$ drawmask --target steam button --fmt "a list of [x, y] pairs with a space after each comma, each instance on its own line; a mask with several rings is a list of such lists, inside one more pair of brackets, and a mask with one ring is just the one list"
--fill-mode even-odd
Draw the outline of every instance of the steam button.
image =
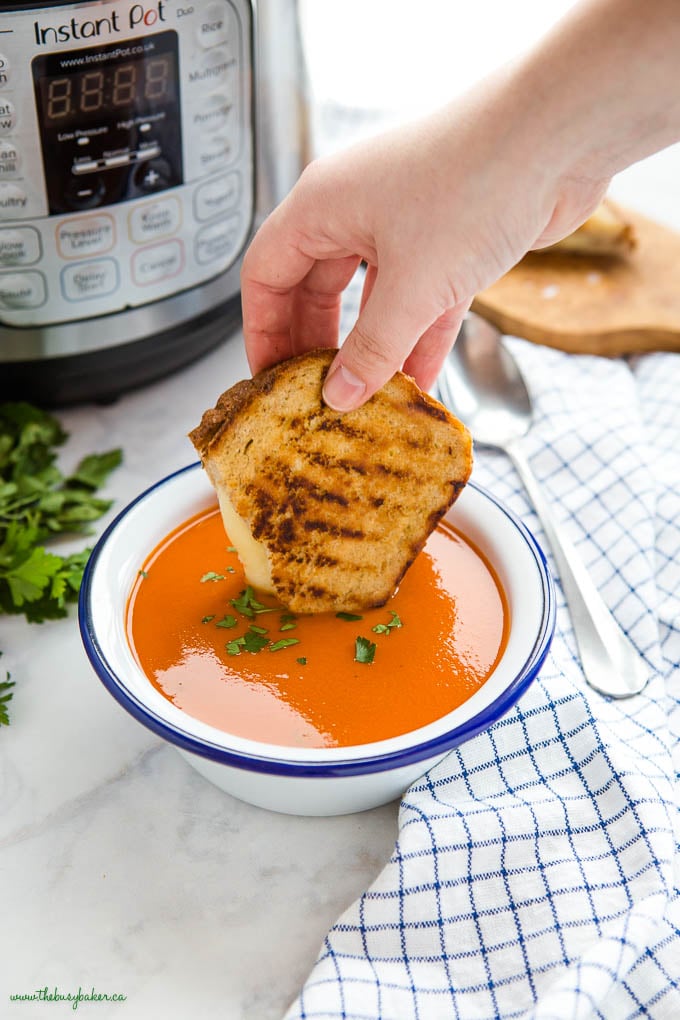
[[23, 273], [0, 274], [0, 308], [10, 310], [14, 309], [35, 308], [45, 303], [47, 292], [44, 274], [34, 271], [28, 271]]

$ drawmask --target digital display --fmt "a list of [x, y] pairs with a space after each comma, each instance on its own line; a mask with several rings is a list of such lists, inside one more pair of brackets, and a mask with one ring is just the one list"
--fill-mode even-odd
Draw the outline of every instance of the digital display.
[[46, 126], [73, 126], [88, 117], [103, 112], [126, 115], [137, 111], [148, 110], [153, 104], [167, 100], [175, 94], [177, 82], [176, 63], [171, 54], [164, 54], [148, 59], [127, 60], [97, 69], [80, 70], [39, 78], [38, 83], [41, 116]]
[[45, 53], [33, 58], [32, 67], [49, 208], [54, 213], [99, 207], [144, 196], [183, 183], [178, 39], [175, 31], [168, 31], [101, 47]]

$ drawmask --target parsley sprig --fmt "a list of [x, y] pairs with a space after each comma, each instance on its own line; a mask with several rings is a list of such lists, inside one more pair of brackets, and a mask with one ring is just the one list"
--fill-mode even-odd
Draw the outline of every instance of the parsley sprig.
[[[44, 548], [49, 539], [65, 534], [88, 534], [90, 524], [109, 509], [111, 502], [94, 495], [122, 458], [120, 449], [85, 457], [70, 475], [64, 476], [56, 464], [57, 451], [67, 437], [58, 420], [48, 413], [24, 402], [0, 403], [0, 614], [23, 614], [30, 623], [66, 616], [67, 604], [76, 601], [89, 549], [63, 556]], [[0, 691], [2, 716], [7, 714], [7, 702], [11, 696], [6, 682]]]

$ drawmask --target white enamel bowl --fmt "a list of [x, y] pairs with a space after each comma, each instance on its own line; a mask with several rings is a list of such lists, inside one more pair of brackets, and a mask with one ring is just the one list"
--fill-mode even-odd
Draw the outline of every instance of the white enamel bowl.
[[81, 590], [79, 612], [82, 639], [95, 672], [115, 699], [140, 723], [174, 745], [196, 770], [226, 792], [247, 802], [276, 811], [304, 815], [333, 815], [364, 810], [393, 800], [453, 748], [491, 725], [508, 711], [535, 678], [548, 651], [554, 629], [555, 600], [552, 582], [541, 549], [523, 524], [488, 493], [470, 482], [449, 513], [452, 523], [484, 552], [495, 568], [506, 593], [510, 611], [510, 632], [506, 650], [489, 679], [467, 702], [435, 722], [401, 736], [352, 747], [320, 749], [284, 747], [262, 743], [223, 732], [185, 714], [155, 690], [134, 659], [126, 639], [125, 612], [127, 598], [142, 562], [164, 537], [186, 519], [215, 503], [214, 492], [198, 463], [169, 476], [150, 488], [123, 510], [97, 543], [86, 569]]

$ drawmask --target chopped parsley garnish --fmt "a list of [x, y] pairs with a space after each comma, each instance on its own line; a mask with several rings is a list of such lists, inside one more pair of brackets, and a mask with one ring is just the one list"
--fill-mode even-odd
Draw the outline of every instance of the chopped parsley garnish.
[[283, 638], [279, 639], [271, 644], [269, 650], [273, 652], [300, 643], [299, 639], [295, 638]]
[[240, 593], [238, 597], [230, 600], [230, 603], [234, 609], [242, 615], [252, 619], [257, 614], [277, 611], [278, 607], [266, 607], [255, 598], [253, 586], [249, 586]]
[[371, 664], [374, 660], [376, 648], [376, 644], [369, 639], [364, 637], [358, 636], [355, 642], [355, 653], [354, 660], [359, 663], [367, 664]]
[[10, 678], [10, 674], [6, 673], [6, 680], [0, 683], [0, 725], [9, 725], [9, 718], [7, 706], [13, 695], [14, 682]]
[[[236, 616], [235, 618], [232, 614], [227, 614], [220, 620], [215, 624], [217, 627], [229, 629], [234, 628], [237, 624]], [[207, 617], [208, 620], [214, 619], [214, 617]]]
[[203, 617], [201, 622], [204, 623], [208, 623], [215, 619], [214, 613], [213, 615], [207, 615]]
[[297, 663], [301, 665], [306, 665], [307, 663], [307, 658], [305, 657], [298, 657], [296, 660]]
[[379, 634], [389, 634], [393, 629], [400, 628], [404, 625], [396, 612], [390, 611], [392, 619], [386, 624], [381, 623], [372, 627], [372, 631]]
[[214, 571], [207, 571], [200, 579], [201, 583], [209, 582], [213, 582], [220, 581], [225, 579], [225, 575], [220, 574]]
[[138, 572], [138, 576], [143, 579], [145, 579], [148, 577], [148, 573], [146, 570], [140, 569]]
[[337, 619], [341, 619], [345, 621], [359, 621], [363, 619], [363, 616], [347, 612], [341, 611], [335, 614]]

